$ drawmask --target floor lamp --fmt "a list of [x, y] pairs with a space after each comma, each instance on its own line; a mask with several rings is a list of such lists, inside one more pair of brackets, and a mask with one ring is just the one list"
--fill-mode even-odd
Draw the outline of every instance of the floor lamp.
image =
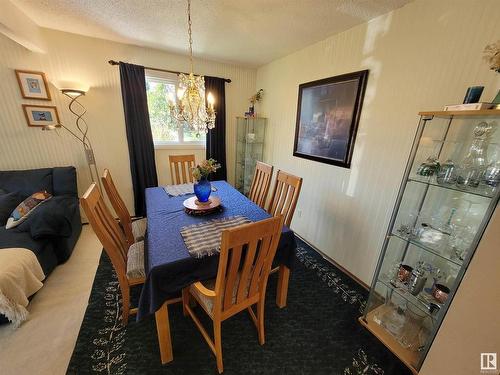
[[88, 125], [83, 117], [87, 111], [85, 107], [77, 99], [85, 95], [85, 91], [76, 89], [61, 89], [61, 92], [70, 99], [68, 107], [71, 113], [73, 113], [76, 117], [75, 123], [79, 134], [78, 134], [62, 124], [44, 126], [41, 130], [55, 130], [60, 127], [62, 127], [77, 139], [79, 140], [83, 147], [92, 182], [97, 182], [101, 191], [102, 189], [95, 158], [91, 142], [87, 135], [88, 131]]

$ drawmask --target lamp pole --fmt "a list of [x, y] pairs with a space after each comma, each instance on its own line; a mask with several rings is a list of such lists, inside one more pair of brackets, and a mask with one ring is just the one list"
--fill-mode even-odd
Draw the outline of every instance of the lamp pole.
[[[86, 91], [73, 89], [62, 89], [61, 92], [70, 99], [68, 106], [70, 112], [76, 116], [75, 124], [77, 129], [80, 134], [77, 134], [61, 123], [56, 126], [44, 126], [41, 130], [54, 130], [58, 127], [62, 127], [74, 137], [80, 141], [83, 147], [92, 182], [97, 182], [102, 192], [102, 188], [100, 179], [92, 145], [90, 140], [87, 135], [88, 131], [88, 125], [83, 117], [87, 111], [86, 109], [77, 99], [84, 95]], [[78, 112], [77, 108], [81, 109]]]

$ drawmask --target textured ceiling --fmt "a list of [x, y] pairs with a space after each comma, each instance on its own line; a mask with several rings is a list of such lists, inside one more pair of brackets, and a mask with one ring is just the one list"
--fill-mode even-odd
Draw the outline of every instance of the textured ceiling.
[[[194, 52], [196, 56], [250, 66], [258, 66], [268, 62], [404, 5], [412, 0], [192, 0], [192, 9]], [[110, 40], [182, 53], [187, 53], [186, 0], [10, 0], [15, 4], [40, 26]]]

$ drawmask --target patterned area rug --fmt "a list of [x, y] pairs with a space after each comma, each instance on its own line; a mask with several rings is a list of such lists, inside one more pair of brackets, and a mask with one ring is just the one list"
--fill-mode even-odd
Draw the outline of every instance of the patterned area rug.
[[[326, 374], [330, 375], [377, 374], [410, 374], [406, 367], [376, 339], [359, 324], [357, 320], [366, 304], [367, 292], [350, 278], [322, 258], [305, 243], [297, 239], [298, 243], [296, 263], [291, 275], [287, 307], [281, 310], [274, 304], [277, 274], [271, 275], [266, 300], [266, 345], [259, 346], [255, 328], [247, 313], [241, 313], [225, 321], [222, 326], [224, 374]], [[215, 359], [206, 343], [192, 321], [182, 315], [180, 303], [169, 308], [174, 357], [173, 363], [161, 366], [154, 316], [137, 323], [132, 317], [126, 328], [120, 324], [121, 304], [118, 282], [108, 257], [103, 252], [94, 282], [88, 306], [68, 370], [69, 374], [217, 374]], [[198, 306], [197, 312], [200, 319], [205, 317]], [[210, 328], [210, 320], [206, 318], [201, 321]]]

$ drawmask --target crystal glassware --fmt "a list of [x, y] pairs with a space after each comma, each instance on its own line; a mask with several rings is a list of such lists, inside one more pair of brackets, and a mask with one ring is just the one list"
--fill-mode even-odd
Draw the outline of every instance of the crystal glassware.
[[437, 174], [437, 182], [440, 184], [454, 184], [457, 180], [456, 167], [454, 163], [451, 159], [447, 159], [443, 164], [442, 163]]
[[405, 317], [403, 326], [400, 330], [398, 340], [403, 347], [408, 349], [417, 350], [420, 346], [419, 332], [420, 332], [425, 318], [427, 315], [417, 307], [409, 303], [405, 312]]
[[498, 144], [494, 144], [494, 149], [491, 155], [490, 162], [487, 166], [484, 173], [483, 179], [483, 183], [488, 187], [495, 190], [500, 183], [500, 148]]
[[440, 166], [438, 159], [435, 157], [428, 157], [426, 161], [420, 165], [416, 173], [417, 175], [424, 176], [431, 176], [435, 174], [439, 170]]
[[468, 187], [477, 188], [482, 180], [487, 166], [487, 149], [491, 135], [495, 129], [492, 125], [484, 121], [475, 126], [473, 133], [474, 137], [467, 155], [460, 164], [457, 179], [457, 185], [464, 188]]
[[453, 251], [452, 258], [458, 259], [462, 261], [466, 258], [469, 249], [471, 245], [474, 238], [475, 234], [474, 228], [468, 225], [453, 224], [452, 228], [452, 232], [450, 236], [449, 243]]

